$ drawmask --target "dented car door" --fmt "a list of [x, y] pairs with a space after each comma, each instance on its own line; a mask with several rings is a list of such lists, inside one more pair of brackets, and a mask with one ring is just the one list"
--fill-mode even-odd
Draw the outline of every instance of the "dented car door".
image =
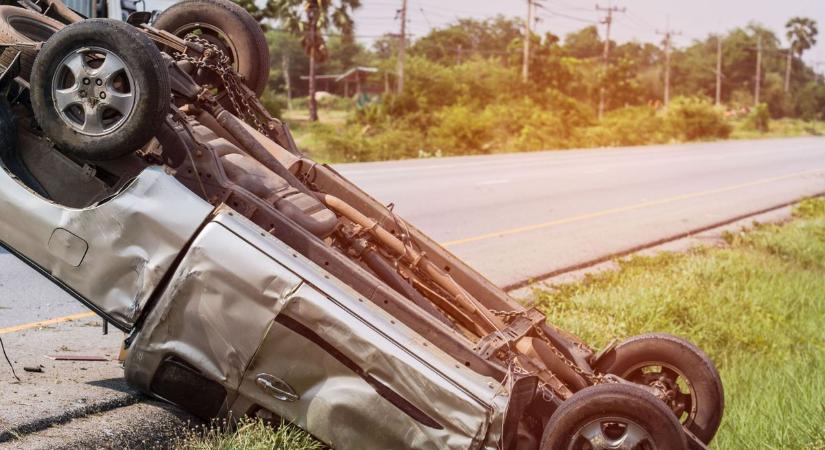
[[71, 208], [42, 198], [5, 170], [0, 170], [0, 214], [16, 219], [0, 221], [0, 243], [46, 275], [93, 310], [124, 331], [132, 328], [178, 255], [212, 212], [213, 208], [159, 168], [148, 168], [109, 199], [85, 208]]
[[203, 229], [181, 261], [172, 282], [153, 309], [131, 347], [125, 374], [131, 384], [205, 417], [248, 415], [284, 419], [311, 430], [322, 441], [341, 443], [337, 447], [357, 449], [416, 448], [485, 448], [499, 440], [508, 399], [498, 381], [475, 373], [432, 345], [307, 259], [226, 207]]

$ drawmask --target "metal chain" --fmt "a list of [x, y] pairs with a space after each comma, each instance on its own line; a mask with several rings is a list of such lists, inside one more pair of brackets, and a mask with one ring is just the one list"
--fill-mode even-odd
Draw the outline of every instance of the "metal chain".
[[250, 104], [247, 93], [243, 86], [243, 82], [240, 76], [232, 67], [229, 57], [214, 44], [193, 34], [189, 34], [183, 39], [187, 42], [196, 44], [204, 48], [203, 56], [199, 59], [183, 53], [177, 52], [172, 56], [178, 61], [187, 61], [196, 68], [209, 70], [219, 76], [225, 88], [232, 106], [241, 119], [253, 126], [264, 135], [268, 135], [267, 130]]
[[587, 380], [594, 385], [612, 382], [612, 379], [608, 378], [601, 374], [588, 372], [583, 369], [564, 355], [552, 342], [542, 329], [537, 326], [534, 329], [539, 338], [546, 342], [555, 356], [559, 358], [573, 371]]

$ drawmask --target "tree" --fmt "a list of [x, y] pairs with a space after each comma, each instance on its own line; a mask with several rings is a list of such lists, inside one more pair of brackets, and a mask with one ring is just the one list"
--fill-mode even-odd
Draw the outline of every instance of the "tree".
[[475, 57], [504, 59], [512, 50], [510, 46], [513, 41], [521, 38], [521, 24], [519, 20], [498, 16], [492, 19], [483, 20], [471, 19], [460, 19], [444, 28], [433, 30], [425, 36], [417, 40], [410, 50], [413, 55], [425, 57], [440, 64], [449, 65], [460, 64]]
[[795, 54], [801, 59], [802, 54], [816, 44], [816, 39], [818, 32], [817, 22], [811, 18], [793, 17], [786, 23], [786, 35], [790, 43], [790, 47], [787, 54], [786, 72], [784, 89], [787, 93], [790, 88], [790, 80], [793, 55]]
[[[604, 42], [600, 39], [597, 27], [594, 25], [582, 29], [578, 31], [569, 33], [565, 36], [564, 43], [564, 49], [569, 56], [583, 59], [599, 57], [603, 54]], [[611, 47], [615, 47], [615, 43], [611, 41]]]
[[326, 57], [326, 48], [324, 34], [334, 29], [341, 33], [344, 41], [349, 42], [353, 41], [354, 23], [352, 17], [352, 11], [360, 7], [360, 0], [304, 0], [269, 0], [265, 9], [265, 15], [279, 19], [287, 29], [293, 33], [302, 37], [304, 49], [309, 56], [309, 104], [311, 121], [318, 121], [317, 101], [315, 96], [317, 64]]

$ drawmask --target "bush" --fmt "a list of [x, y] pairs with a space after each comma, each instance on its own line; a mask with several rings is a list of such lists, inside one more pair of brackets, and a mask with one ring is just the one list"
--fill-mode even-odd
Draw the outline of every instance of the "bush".
[[491, 152], [494, 135], [493, 122], [490, 114], [481, 113], [464, 105], [457, 105], [442, 109], [436, 115], [437, 121], [435, 126], [428, 131], [434, 147], [445, 155], [487, 154]]
[[314, 124], [311, 130], [315, 142], [309, 146], [308, 150], [314, 157], [333, 162], [351, 162], [414, 158], [425, 152], [423, 136], [412, 127], [389, 127], [349, 125], [341, 127], [318, 124]]
[[606, 147], [617, 146], [628, 146], [641, 145], [665, 142], [667, 138], [664, 128], [664, 120], [658, 116], [654, 108], [646, 106], [638, 106], [619, 109], [609, 112], [597, 126], [586, 129], [583, 138], [585, 145]]
[[746, 128], [764, 133], [770, 131], [770, 124], [771, 116], [767, 103], [760, 103], [750, 111], [745, 120], [745, 124]]
[[667, 127], [674, 138], [685, 141], [720, 139], [728, 138], [733, 128], [725, 119], [722, 111], [718, 109], [706, 99], [698, 97], [677, 97], [669, 105], [665, 118]]

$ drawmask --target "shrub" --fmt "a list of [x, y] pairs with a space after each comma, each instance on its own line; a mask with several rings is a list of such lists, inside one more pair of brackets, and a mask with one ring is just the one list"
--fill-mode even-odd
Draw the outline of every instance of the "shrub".
[[345, 126], [332, 126], [320, 124], [313, 124], [311, 131], [315, 141], [307, 149], [314, 157], [333, 162], [351, 162], [414, 158], [425, 152], [423, 135], [411, 127], [400, 126], [390, 127], [349, 125]]
[[667, 127], [674, 138], [685, 141], [716, 139], [723, 139], [729, 137], [733, 127], [725, 120], [723, 113], [707, 100], [699, 97], [678, 97], [670, 103], [665, 118]]
[[750, 111], [745, 120], [745, 126], [749, 129], [765, 133], [770, 130], [770, 123], [771, 117], [768, 105], [765, 103], [760, 103]]
[[585, 146], [628, 146], [658, 143], [666, 141], [667, 137], [664, 131], [664, 120], [658, 116], [654, 108], [645, 106], [623, 108], [609, 112], [598, 125], [586, 129], [583, 137]]
[[523, 123], [521, 129], [512, 145], [513, 149], [517, 151], [530, 151], [556, 149], [567, 148], [571, 147], [570, 133], [566, 124], [560, 116], [552, 111], [546, 111], [536, 109], [529, 115]]
[[436, 114], [437, 120], [436, 125], [428, 131], [434, 147], [445, 155], [487, 154], [491, 152], [494, 135], [493, 121], [490, 114], [480, 114], [475, 110], [463, 105], [457, 105], [442, 109]]

